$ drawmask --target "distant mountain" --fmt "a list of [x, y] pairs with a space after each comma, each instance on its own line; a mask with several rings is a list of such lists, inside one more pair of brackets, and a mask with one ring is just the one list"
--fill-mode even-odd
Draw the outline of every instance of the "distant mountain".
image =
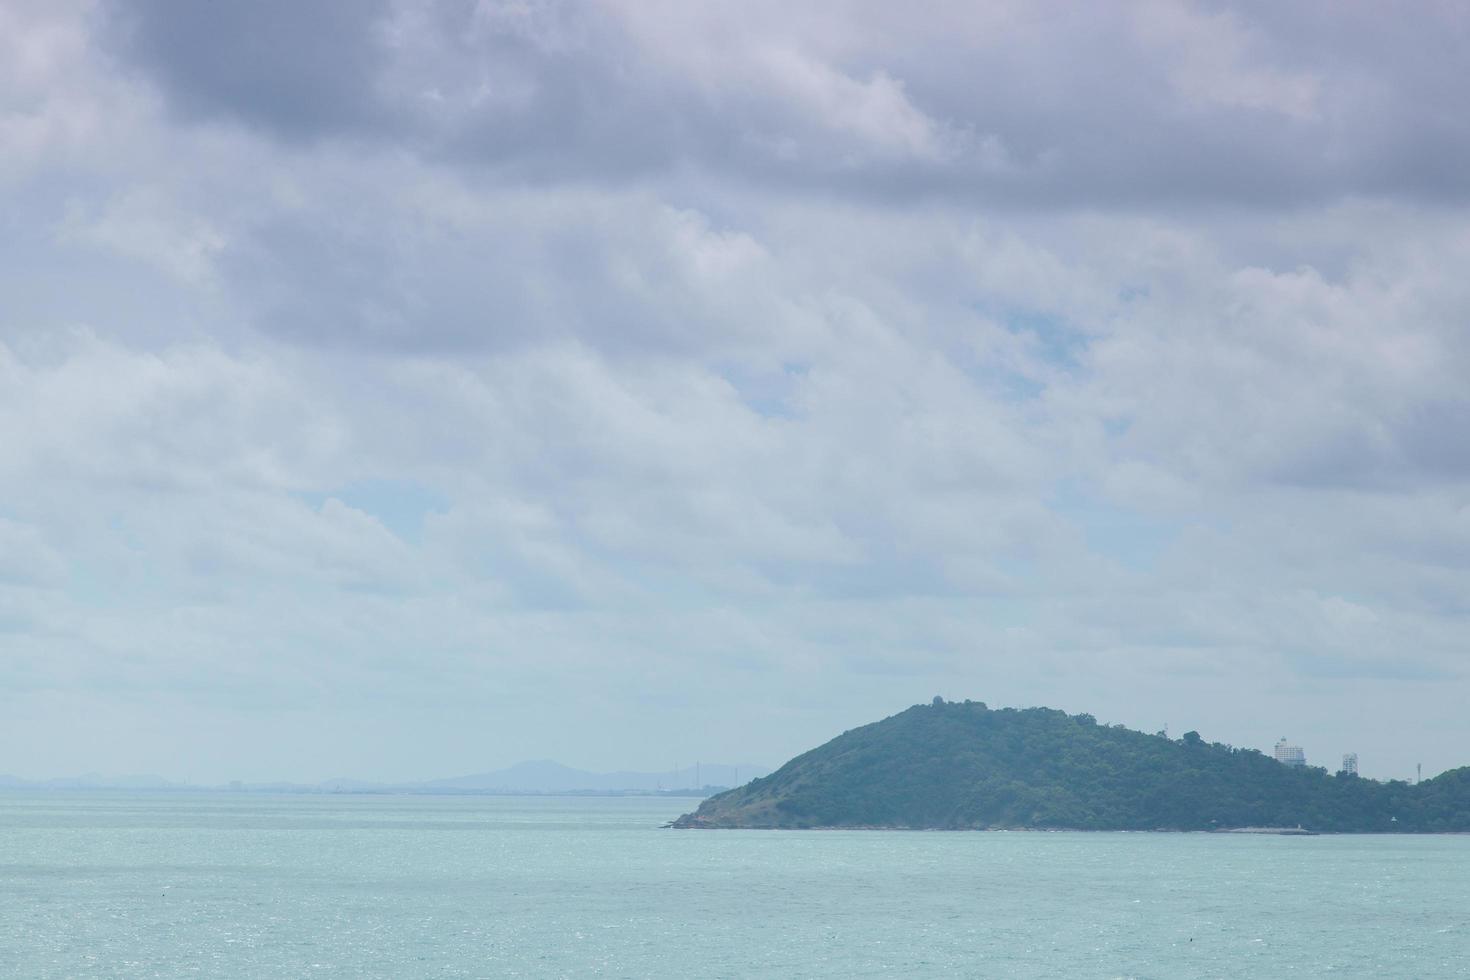
[[766, 774], [770, 770], [756, 767], [712, 764], [659, 773], [621, 771], [609, 773], [595, 773], [571, 768], [549, 760], [523, 762], [505, 769], [414, 784], [421, 790], [483, 791], [529, 793], [654, 791], [698, 788], [704, 786], [728, 786]]
[[[506, 769], [422, 782], [394, 784], [339, 778], [306, 784], [284, 782], [254, 783], [232, 783], [226, 788], [237, 791], [285, 793], [497, 793], [513, 794], [686, 792], [702, 794], [767, 774], [767, 768], [721, 764], [700, 765], [661, 773], [630, 772], [592, 773], [545, 760], [519, 763]], [[70, 789], [199, 790], [211, 787], [174, 783], [154, 775], [108, 777], [93, 773], [80, 776], [42, 780], [26, 780], [0, 773], [0, 789]]]
[[673, 824], [682, 828], [773, 828], [860, 827], [937, 829], [1197, 830], [1274, 827], [1324, 832], [1470, 832], [1470, 767], [1453, 770], [1414, 786], [1282, 765], [1259, 751], [1206, 743], [1193, 731], [1174, 741], [1046, 708], [989, 710], [982, 702], [947, 703], [936, 700], [844, 734], [788, 762], [771, 775], [714, 796]]

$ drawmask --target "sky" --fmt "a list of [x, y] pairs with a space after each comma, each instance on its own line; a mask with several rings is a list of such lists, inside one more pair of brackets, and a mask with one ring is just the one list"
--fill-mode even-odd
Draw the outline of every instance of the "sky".
[[1470, 14], [1457, 2], [1416, 4], [1411, 17], [1377, 2], [769, 2], [765, 0], [260, 0], [249, 4], [0, 0], [0, 770], [24, 777], [144, 772], [193, 781], [443, 777], [547, 756], [581, 768], [661, 770], [698, 761], [769, 765], [931, 696], [1090, 712], [1103, 721], [1265, 750], [1283, 735], [1329, 769], [1354, 750], [1366, 776], [1401, 778], [1470, 762], [1470, 492]]

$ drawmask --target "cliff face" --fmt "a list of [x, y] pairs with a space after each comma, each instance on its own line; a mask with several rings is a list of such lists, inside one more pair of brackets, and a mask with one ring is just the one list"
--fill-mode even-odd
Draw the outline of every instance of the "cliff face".
[[1323, 770], [1286, 768], [1260, 752], [1207, 743], [1192, 731], [1179, 740], [1099, 724], [1091, 717], [1042, 708], [989, 710], [984, 703], [966, 701], [917, 706], [876, 723], [850, 731], [794, 759], [769, 776], [710, 798], [674, 823], [679, 828], [819, 828], [1187, 830], [1298, 826], [1322, 832], [1393, 832], [1470, 831], [1470, 769], [1456, 770], [1417, 786], [1330, 775]]

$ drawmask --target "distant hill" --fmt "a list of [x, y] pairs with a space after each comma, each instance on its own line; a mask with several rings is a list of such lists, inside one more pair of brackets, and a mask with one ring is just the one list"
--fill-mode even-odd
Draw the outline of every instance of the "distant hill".
[[765, 774], [770, 770], [748, 766], [739, 767], [725, 764], [710, 764], [659, 773], [621, 771], [610, 773], [596, 773], [571, 768], [552, 761], [543, 760], [523, 762], [505, 769], [414, 784], [416, 790], [479, 791], [522, 793], [604, 792], [649, 792], [696, 788], [696, 779], [700, 786], [726, 786]]
[[714, 796], [673, 824], [681, 828], [818, 828], [1188, 830], [1299, 826], [1317, 832], [1415, 832], [1470, 831], [1470, 767], [1453, 770], [1413, 787], [1402, 782], [1383, 783], [1313, 768], [1289, 768], [1256, 750], [1207, 743], [1192, 731], [1177, 740], [1097, 723], [1092, 717], [1043, 708], [990, 710], [983, 702], [935, 702], [848, 732], [790, 761], [768, 777]]
[[152, 775], [109, 777], [93, 773], [81, 776], [31, 781], [0, 773], [0, 790], [93, 789], [142, 790], [189, 790], [228, 789], [253, 792], [292, 793], [433, 794], [437, 793], [492, 794], [634, 794], [663, 792], [678, 795], [705, 795], [719, 788], [769, 773], [768, 769], [748, 765], [708, 764], [659, 773], [621, 771], [610, 773], [587, 772], [545, 760], [520, 763], [505, 769], [414, 783], [379, 783], [346, 778], [335, 778], [307, 784], [284, 782], [253, 783], [214, 787], [174, 783]]

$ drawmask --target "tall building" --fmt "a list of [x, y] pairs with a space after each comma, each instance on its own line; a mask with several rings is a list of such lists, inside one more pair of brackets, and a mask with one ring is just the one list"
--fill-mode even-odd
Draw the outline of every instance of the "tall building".
[[1354, 776], [1358, 775], [1358, 757], [1356, 753], [1349, 752], [1343, 755], [1341, 771], [1345, 774]]
[[1274, 753], [1276, 761], [1284, 765], [1295, 767], [1304, 767], [1306, 763], [1302, 747], [1287, 745], [1284, 735], [1275, 747]]

